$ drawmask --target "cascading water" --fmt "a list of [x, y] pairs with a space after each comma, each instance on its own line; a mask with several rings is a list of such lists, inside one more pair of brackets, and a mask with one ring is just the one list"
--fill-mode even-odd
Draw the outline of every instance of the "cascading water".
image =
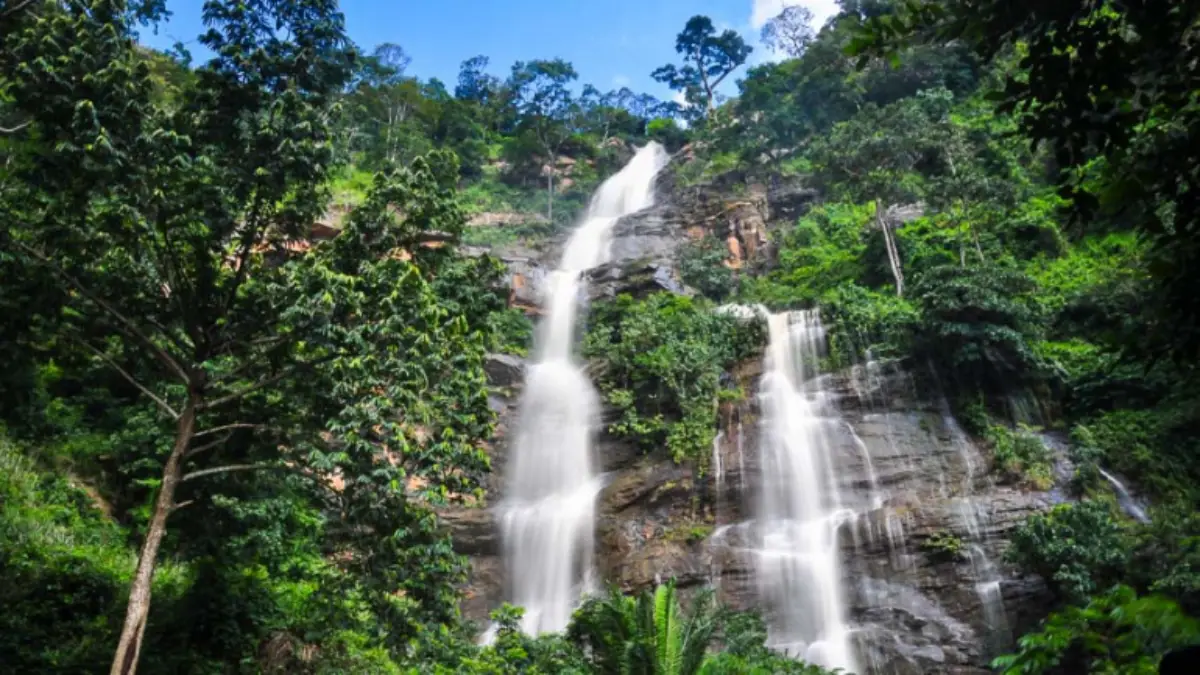
[[513, 450], [506, 501], [501, 508], [501, 524], [512, 602], [525, 608], [521, 629], [530, 634], [565, 630], [573, 609], [590, 582], [594, 520], [594, 501], [600, 485], [591, 457], [591, 437], [599, 417], [599, 398], [582, 368], [573, 356], [577, 309], [580, 303], [582, 274], [608, 260], [611, 230], [619, 218], [653, 205], [653, 180], [669, 159], [661, 145], [652, 142], [639, 150], [629, 163], [599, 187], [583, 220], [568, 241], [559, 266], [547, 279], [545, 313], [536, 337], [537, 362], [528, 369]]
[[855, 670], [855, 660], [849, 643], [842, 592], [838, 529], [854, 515], [841, 505], [829, 433], [842, 422], [828, 413], [828, 397], [817, 375], [817, 364], [824, 350], [825, 336], [817, 311], [773, 314], [768, 316], [769, 338], [766, 366], [759, 393], [762, 408], [761, 489], [758, 521], [761, 534], [761, 548], [756, 552], [761, 599], [773, 612], [769, 642], [773, 647], [822, 666]]
[[1114, 476], [1103, 469], [1098, 469], [1102, 477], [1110, 483], [1116, 493], [1119, 505], [1125, 513], [1139, 522], [1145, 524], [1151, 522], [1150, 519], [1142, 505], [1134, 498], [1126, 486]]

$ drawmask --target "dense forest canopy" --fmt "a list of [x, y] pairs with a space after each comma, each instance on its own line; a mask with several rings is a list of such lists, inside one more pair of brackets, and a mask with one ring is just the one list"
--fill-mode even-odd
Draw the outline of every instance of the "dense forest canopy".
[[[700, 596], [682, 608], [673, 586], [589, 598], [565, 635], [523, 636], [518, 607], [497, 610], [493, 643], [481, 648], [457, 608], [465, 567], [434, 514], [447, 503], [481, 507], [495, 422], [483, 366], [488, 352], [526, 353], [532, 322], [510, 304], [501, 261], [466, 245], [538, 245], [569, 227], [595, 187], [650, 139], [674, 151], [673, 180], [683, 187], [797, 181], [820, 192], [817, 204], [772, 236], [770, 261], [732, 270], [723, 242], [709, 236], [688, 244], [679, 265], [693, 296], [621, 297], [593, 308], [583, 351], [605, 367], [596, 382], [618, 418], [610, 430], [643, 450], [704, 467], [720, 402], [738, 397], [721, 373], [760, 350], [762, 337], [711, 311], [719, 302], [761, 303], [776, 310], [820, 307], [830, 326], [830, 366], [847, 366], [869, 355], [900, 360], [942, 386], [957, 415], [992, 451], [997, 479], [1022, 487], [1050, 481], [1049, 459], [1031, 431], [1042, 426], [1069, 434], [1075, 499], [1020, 526], [1007, 562], [1045, 579], [1057, 601], [1046, 621], [994, 664], [1005, 673], [1152, 672], [1164, 652], [1200, 640], [1200, 381], [1200, 282], [1197, 278], [1197, 3], [846, 0], [823, 27], [792, 6], [763, 28], [763, 43], [778, 59], [748, 66], [751, 44], [700, 15], [679, 28], [676, 62], [653, 70], [685, 103], [580, 83], [574, 65], [557, 57], [517, 62], [498, 78], [485, 54], [465, 60], [454, 83], [413, 76], [403, 44], [353, 45], [335, 0], [205, 0], [205, 62], [144, 48], [136, 37], [171, 8], [160, 0], [9, 0], [0, 9], [0, 603], [0, 664], [12, 672], [211, 673], [819, 673], [767, 649], [762, 621]], [[1099, 470], [1115, 470], [1154, 501], [1147, 523], [1126, 518]], [[737, 96], [721, 97], [720, 84], [736, 81]]]

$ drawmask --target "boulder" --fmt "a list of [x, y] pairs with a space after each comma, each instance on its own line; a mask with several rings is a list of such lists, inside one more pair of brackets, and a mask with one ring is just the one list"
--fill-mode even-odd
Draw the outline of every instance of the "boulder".
[[524, 376], [524, 361], [519, 357], [507, 354], [486, 354], [484, 369], [490, 384], [499, 387], [513, 387], [521, 384]]

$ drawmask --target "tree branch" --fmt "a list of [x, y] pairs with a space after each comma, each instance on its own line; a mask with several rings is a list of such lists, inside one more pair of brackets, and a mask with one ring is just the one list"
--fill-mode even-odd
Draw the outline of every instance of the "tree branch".
[[220, 439], [210, 442], [198, 447], [190, 449], [187, 451], [185, 456], [190, 458], [212, 448], [216, 447], [225, 443], [233, 436], [234, 431], [229, 431], [220, 438]]
[[31, 121], [27, 121], [14, 127], [8, 128], [4, 127], [0, 127], [0, 133], [7, 134], [12, 134], [17, 132], [27, 127], [31, 124]]
[[187, 500], [174, 504], [171, 508], [172, 513], [194, 503], [196, 501], [194, 500]]
[[447, 232], [433, 230], [420, 233], [416, 238], [418, 244], [438, 242], [451, 242], [455, 241], [459, 238]]
[[161, 398], [156, 395], [143, 385], [106, 355], [102, 352], [86, 342], [79, 340], [75, 341], [91, 351], [108, 365], [115, 370], [127, 381], [134, 386], [151, 399], [174, 419], [178, 419], [181, 415]]
[[7, 17], [16, 13], [32, 3], [32, 0], [25, 0], [12, 7], [1, 12], [0, 13], [0, 17]]
[[21, 242], [14, 242], [17, 246], [49, 267], [59, 276], [74, 287], [79, 293], [109, 313], [121, 323], [125, 325], [129, 335], [142, 341], [163, 364], [185, 384], [190, 384], [190, 379], [187, 373], [178, 362], [174, 359], [161, 347], [155, 343], [131, 320], [125, 316], [111, 305], [90, 291], [77, 279], [64, 270], [39, 251]]
[[243, 397], [258, 390], [287, 378], [303, 370], [334, 359], [343, 355], [336, 353], [308, 362], [298, 364], [272, 376], [263, 379], [251, 385], [233, 393], [202, 403], [197, 409], [202, 410], [211, 409]]
[[243, 423], [234, 423], [211, 428], [195, 434], [192, 438], [199, 438], [203, 436], [228, 430], [245, 428], [247, 429], [264, 428], [266, 425]]
[[199, 409], [204, 410], [214, 408], [229, 402], [236, 400], [265, 387], [280, 381], [300, 370], [297, 368], [292, 368], [275, 375], [261, 380], [236, 392], [206, 402], [200, 405]]
[[284, 468], [276, 464], [244, 464], [242, 465], [229, 465], [196, 471], [183, 476], [180, 480], [184, 482], [205, 476], [223, 473], [242, 471], [248, 471], [271, 468]]

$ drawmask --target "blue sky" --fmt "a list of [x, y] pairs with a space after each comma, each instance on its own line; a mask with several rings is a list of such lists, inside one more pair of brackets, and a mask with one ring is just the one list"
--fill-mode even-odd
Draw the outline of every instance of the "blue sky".
[[[453, 89], [460, 62], [478, 54], [490, 57], [490, 71], [503, 78], [514, 61], [560, 57], [574, 63], [582, 81], [604, 90], [626, 86], [668, 99], [672, 93], [648, 76], [658, 66], [675, 61], [674, 39], [689, 17], [698, 13], [710, 16], [719, 29], [734, 28], [757, 46], [759, 27], [789, 4], [809, 5], [820, 22], [836, 9], [835, 0], [341, 0], [350, 38], [366, 49], [383, 42], [397, 42], [413, 59], [408, 73], [424, 78], [437, 77]], [[167, 48], [177, 40], [187, 43], [196, 58], [204, 56], [193, 41], [203, 30], [200, 15], [203, 0], [168, 0], [167, 6], [174, 16], [153, 35], [146, 31], [142, 37], [149, 46]], [[751, 60], [756, 63], [768, 57], [759, 46]]]

